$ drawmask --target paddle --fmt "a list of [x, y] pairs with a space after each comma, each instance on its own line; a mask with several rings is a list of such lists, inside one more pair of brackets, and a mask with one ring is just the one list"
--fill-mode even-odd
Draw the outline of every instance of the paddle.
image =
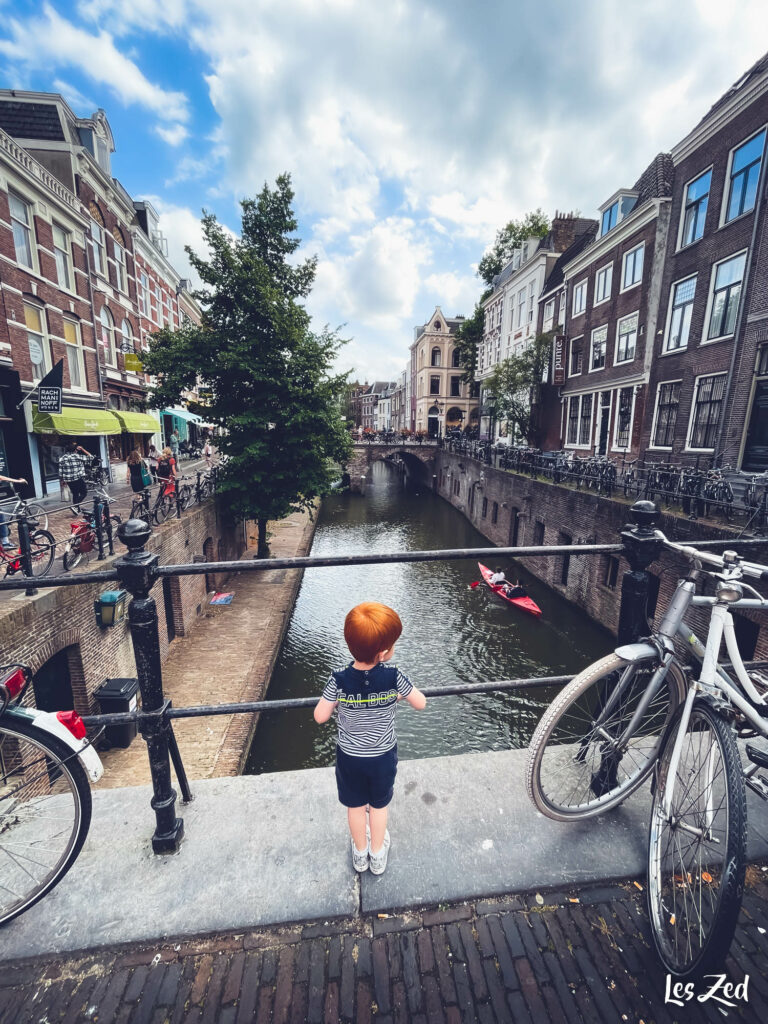
[[474, 589], [481, 585], [485, 581], [475, 581], [469, 584], [470, 588], [470, 589]]

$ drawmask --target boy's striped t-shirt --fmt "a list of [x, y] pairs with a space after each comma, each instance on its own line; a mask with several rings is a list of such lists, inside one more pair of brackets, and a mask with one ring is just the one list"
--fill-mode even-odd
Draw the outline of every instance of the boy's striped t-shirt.
[[324, 699], [337, 703], [338, 745], [346, 753], [354, 756], [371, 757], [385, 753], [393, 748], [396, 742], [394, 719], [399, 696], [406, 697], [414, 687], [409, 679], [394, 666], [380, 664], [369, 670], [355, 669], [351, 663], [348, 667], [332, 672], [322, 693]]

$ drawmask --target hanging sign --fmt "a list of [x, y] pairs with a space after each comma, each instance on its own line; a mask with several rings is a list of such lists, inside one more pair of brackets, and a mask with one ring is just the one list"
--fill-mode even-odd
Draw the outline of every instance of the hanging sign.
[[140, 356], [133, 352], [127, 352], [124, 357], [124, 362], [126, 371], [137, 373], [142, 372], [143, 366]]
[[565, 335], [556, 335], [554, 339], [554, 362], [553, 385], [563, 385], [565, 382]]
[[62, 413], [63, 360], [59, 360], [48, 374], [40, 381], [37, 391], [38, 412], [60, 414]]

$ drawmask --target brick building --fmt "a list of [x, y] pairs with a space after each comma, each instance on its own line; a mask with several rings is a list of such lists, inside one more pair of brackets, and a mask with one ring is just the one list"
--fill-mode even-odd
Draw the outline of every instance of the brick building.
[[765, 219], [765, 156], [768, 85], [768, 54], [721, 97], [694, 129], [671, 150], [674, 168], [671, 217], [650, 380], [650, 400], [641, 443], [661, 458], [674, 457], [688, 462], [716, 457], [720, 462], [753, 470], [768, 469], [768, 242]]
[[[620, 189], [602, 205], [596, 237], [564, 266], [565, 316], [564, 382], [561, 393], [560, 435], [564, 447], [577, 453], [634, 457], [639, 448], [652, 348], [646, 341], [655, 335], [666, 248], [673, 169], [670, 155], [658, 154], [631, 189]], [[547, 323], [555, 305], [551, 296], [542, 310], [542, 323]]]
[[470, 386], [461, 380], [462, 372], [459, 350], [455, 346], [454, 336], [465, 317], [446, 318], [437, 306], [432, 316], [424, 325], [414, 328], [414, 341], [411, 346], [412, 380], [413, 407], [415, 418], [415, 430], [427, 432], [430, 437], [436, 437], [450, 427], [476, 426], [478, 415], [478, 401], [470, 395]]

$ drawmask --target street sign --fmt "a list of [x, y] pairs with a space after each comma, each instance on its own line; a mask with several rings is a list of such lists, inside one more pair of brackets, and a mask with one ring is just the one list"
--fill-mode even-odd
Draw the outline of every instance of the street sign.
[[124, 355], [124, 362], [126, 371], [138, 373], [142, 372], [143, 366], [140, 356], [137, 353], [129, 352]]
[[62, 413], [63, 360], [59, 360], [52, 369], [39, 383], [37, 391], [38, 412], [60, 414]]
[[556, 335], [554, 339], [554, 360], [553, 385], [563, 385], [565, 382], [565, 335]]

